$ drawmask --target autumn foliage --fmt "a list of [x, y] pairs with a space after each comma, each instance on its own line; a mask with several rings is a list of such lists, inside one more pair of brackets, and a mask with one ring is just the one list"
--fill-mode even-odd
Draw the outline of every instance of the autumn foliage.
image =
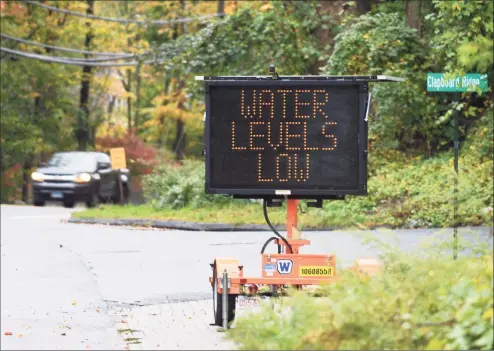
[[1, 201], [4, 203], [11, 203], [15, 201], [17, 193], [20, 192], [20, 187], [22, 183], [22, 169], [21, 164], [17, 163], [2, 173], [1, 178], [0, 186], [1, 196]]
[[152, 172], [157, 163], [157, 150], [153, 147], [146, 144], [137, 134], [135, 130], [132, 130], [129, 134], [122, 136], [114, 136], [115, 134], [110, 132], [106, 136], [98, 137], [96, 139], [96, 147], [99, 151], [108, 152], [112, 148], [122, 147], [125, 149], [127, 161], [127, 166], [133, 175], [139, 175], [148, 174]]

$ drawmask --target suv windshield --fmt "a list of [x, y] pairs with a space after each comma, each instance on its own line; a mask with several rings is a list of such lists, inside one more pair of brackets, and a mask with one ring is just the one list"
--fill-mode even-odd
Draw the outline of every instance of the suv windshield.
[[93, 170], [96, 166], [96, 162], [95, 158], [92, 154], [82, 153], [57, 153], [52, 156], [52, 158], [47, 162], [47, 166], [52, 167], [58, 167], [79, 169], [83, 169], [87, 171]]

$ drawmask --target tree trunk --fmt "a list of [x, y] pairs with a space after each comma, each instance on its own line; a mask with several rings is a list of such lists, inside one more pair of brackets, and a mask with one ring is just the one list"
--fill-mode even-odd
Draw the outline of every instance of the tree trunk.
[[407, 24], [412, 28], [416, 29], [420, 35], [421, 25], [421, 16], [420, 11], [421, 1], [417, 0], [413, 0], [411, 1], [406, 1], [405, 4], [405, 8], [407, 20]]
[[362, 15], [370, 11], [371, 9], [371, 0], [357, 0], [356, 5], [358, 6], [356, 6], [358, 14], [358, 15]]
[[[319, 42], [320, 48], [329, 55], [330, 55], [333, 49], [334, 43], [334, 34], [332, 30], [333, 23], [331, 23], [336, 17], [339, 12], [344, 8], [345, 2], [341, 1], [321, 0], [320, 3], [321, 5], [320, 10], [322, 11], [321, 16], [325, 13], [331, 18], [330, 23], [326, 23], [329, 27], [328, 29], [324, 29], [320, 26], [315, 32], [315, 37]], [[318, 75], [320, 72], [320, 67], [324, 66], [327, 62], [321, 60], [315, 62], [311, 66], [308, 73], [312, 75]], [[288, 2], [284, 3], [286, 6], [286, 10], [289, 4]]]
[[[130, 96], [128, 96], [127, 99], [127, 117], [128, 131], [129, 135], [131, 133], [132, 123], [132, 101]], [[132, 73], [130, 69], [127, 69], [126, 71], [127, 77], [127, 81], [125, 85], [124, 83], [124, 87], [127, 93], [130, 93], [132, 88]], [[132, 17], [130, 16], [129, 15], [129, 8], [128, 6], [129, 2], [125, 1], [124, 4], [124, 10], [126, 17]], [[130, 38], [128, 38], [127, 41], [128, 49], [130, 49], [132, 42]], [[127, 34], [129, 33], [129, 29], [126, 25], [126, 30]]]
[[95, 125], [91, 125], [89, 129], [90, 133], [89, 134], [89, 138], [90, 144], [93, 150], [97, 149], [96, 148], [96, 134], [97, 126]]
[[[90, 113], [88, 104], [90, 95], [90, 82], [92, 74], [92, 66], [83, 66], [83, 72], [80, 93], [80, 114], [77, 137], [79, 150], [84, 151], [86, 150], [89, 139], [89, 118]], [[89, 51], [93, 35], [90, 22], [87, 22], [88, 30], [85, 40], [85, 49]], [[88, 7], [86, 13], [87, 14], [94, 14], [94, 0], [87, 0]], [[85, 54], [86, 59], [90, 57]]]
[[[29, 195], [29, 184], [30, 174], [29, 174], [34, 159], [34, 155], [32, 152], [25, 156], [22, 171], [22, 189], [21, 200], [26, 203], [27, 203]], [[32, 123], [37, 124], [40, 110], [41, 100], [41, 96], [37, 96], [34, 98], [33, 119]], [[17, 199], [17, 193], [15, 195]], [[17, 191], [17, 186], [16, 188], [16, 193]]]
[[[179, 117], [177, 120], [175, 140], [173, 146], [175, 152], [176, 160], [181, 161], [184, 157], [185, 144], [186, 140], [186, 135], [184, 130], [185, 125], [184, 121]], [[177, 93], [180, 93], [181, 90], [184, 89], [184, 82], [180, 79], [177, 85]], [[182, 12], [185, 7], [185, 0], [180, 0], [180, 5]], [[185, 23], [182, 23], [182, 36], [186, 31]], [[180, 110], [184, 108], [182, 100], [177, 106]]]
[[177, 121], [176, 130], [175, 141], [173, 146], [177, 162], [178, 161], [183, 160], [185, 147], [186, 135], [184, 129], [185, 125], [183, 120], [180, 117]]
[[[132, 132], [131, 131], [132, 125], [132, 101], [130, 96], [128, 96], [127, 99], [127, 115], [128, 129], [128, 133]], [[131, 79], [132, 81], [131, 72], [129, 68], [127, 71], [127, 85], [126, 83], [127, 88], [127, 92], [130, 93], [131, 91]]]
[[136, 86], [136, 99], [135, 110], [134, 123], [134, 127], [136, 131], [137, 134], [139, 126], [140, 108], [140, 102], [141, 76], [140, 74], [141, 70], [141, 63], [139, 63], [137, 67], [135, 72]]
[[[159, 127], [158, 136], [156, 141], [156, 145], [158, 149], [162, 147], [164, 144], [166, 148], [166, 138], [164, 141], [163, 138], [162, 131], [165, 120], [165, 116], [161, 115], [159, 121]], [[163, 92], [164, 95], [168, 95], [171, 82], [171, 76], [168, 74], [169, 75], [165, 75], [164, 79]]]
[[[182, 14], [183, 16], [183, 12], [185, 8], [185, 0], [180, 0], [180, 6]], [[182, 22], [182, 33], [181, 33], [182, 35], [185, 34], [187, 26], [186, 22]]]
[[110, 101], [108, 105], [108, 119], [110, 122], [113, 113], [117, 98], [117, 96], [111, 96]]
[[220, 18], [224, 17], [225, 13], [224, 12], [224, 0], [218, 0], [218, 7], [217, 12], [220, 17]]
[[29, 186], [30, 170], [32, 167], [32, 161], [33, 157], [32, 155], [28, 155], [25, 160], [23, 166], [23, 172], [22, 195], [21, 200], [25, 203], [29, 202], [28, 201], [29, 193]]

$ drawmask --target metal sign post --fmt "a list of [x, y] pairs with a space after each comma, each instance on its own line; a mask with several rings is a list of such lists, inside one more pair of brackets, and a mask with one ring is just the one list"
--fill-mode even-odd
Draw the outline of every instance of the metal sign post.
[[[457, 75], [453, 76], [442, 73], [427, 73], [427, 91], [435, 93], [440, 92], [454, 92], [454, 100], [459, 104], [461, 100], [461, 92], [476, 92], [480, 93], [488, 90], [487, 74], [469, 73], [462, 76]], [[458, 254], [458, 207], [459, 161], [459, 112], [456, 107], [453, 113], [454, 135], [453, 141], [454, 147], [454, 188], [453, 192], [454, 196], [453, 201], [453, 256], [456, 261]]]
[[228, 329], [228, 274], [226, 270], [225, 270], [223, 274], [222, 281], [223, 286], [222, 295], [222, 317], [224, 331]]
[[122, 168], [126, 168], [126, 158], [125, 149], [123, 148], [113, 148], [111, 149], [110, 150], [110, 155], [112, 164], [112, 168], [118, 170], [118, 179], [120, 199], [120, 204], [123, 205], [124, 203], [123, 187], [122, 180], [121, 170]]
[[[453, 219], [454, 242], [453, 247], [453, 256], [456, 261], [458, 254], [458, 223], [457, 219], [458, 213], [458, 200], [459, 168], [458, 166], [459, 162], [459, 112], [455, 108], [454, 115], [454, 124], [455, 128], [454, 133], [454, 173], [455, 171], [454, 180]], [[461, 99], [461, 94], [457, 93], [455, 96], [455, 100], [459, 103]]]

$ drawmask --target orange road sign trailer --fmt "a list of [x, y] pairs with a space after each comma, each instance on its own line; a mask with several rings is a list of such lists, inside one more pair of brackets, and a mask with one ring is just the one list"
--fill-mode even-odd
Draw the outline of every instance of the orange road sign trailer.
[[[302, 247], [310, 245], [310, 241], [302, 239], [298, 227], [298, 207], [300, 199], [317, 200], [307, 206], [322, 208], [322, 200], [342, 200], [347, 195], [367, 195], [368, 121], [371, 97], [368, 83], [405, 82], [403, 78], [380, 75], [350, 76], [279, 76], [274, 65], [269, 65], [269, 76], [197, 76], [195, 80], [204, 81], [206, 102], [204, 150], [205, 162], [205, 191], [209, 194], [222, 194], [239, 198], [264, 199], [264, 215], [267, 223], [276, 236], [268, 239], [261, 250], [262, 273], [259, 277], [244, 277], [243, 266], [234, 258], [216, 258], [211, 266], [213, 271], [210, 281], [215, 299], [215, 324], [227, 328], [234, 317], [236, 298], [247, 286], [250, 294], [258, 292], [258, 285], [269, 286], [274, 296], [276, 290], [291, 286], [298, 288], [328, 284], [338, 280], [335, 255], [300, 254]], [[282, 236], [270, 222], [267, 213], [267, 206], [278, 206], [283, 199], [287, 200], [286, 237]], [[358, 260], [352, 269], [372, 274], [380, 268], [376, 260]], [[272, 241], [278, 246], [278, 252], [273, 254], [264, 253], [264, 249]]]
[[[293, 235], [296, 231], [299, 237], [298, 224], [298, 210], [299, 200], [289, 199], [287, 205], [287, 240], [290, 247], [281, 239], [276, 239], [275, 244], [283, 246], [286, 253], [281, 253], [275, 254], [265, 253], [261, 254], [262, 266], [262, 277], [244, 277], [243, 272], [243, 266], [239, 265], [238, 260], [230, 258], [215, 258], [216, 277], [218, 278], [218, 293], [222, 292], [223, 288], [219, 280], [222, 274], [226, 271], [228, 275], [230, 283], [229, 294], [240, 294], [240, 284], [279, 285], [318, 285], [325, 282], [333, 282], [336, 278], [336, 257], [331, 255], [311, 254], [299, 254], [300, 248], [306, 245], [310, 245], [310, 241], [303, 239], [294, 239]], [[213, 277], [210, 277], [210, 282], [213, 283]], [[290, 253], [291, 246], [293, 253]]]
[[[332, 283], [338, 280], [335, 255], [313, 254], [303, 254], [298, 252], [302, 247], [310, 245], [310, 240], [300, 239], [298, 228], [298, 210], [299, 200], [287, 199], [287, 240], [282, 240], [281, 238], [274, 240], [276, 244], [283, 248], [284, 253], [261, 253], [262, 272], [260, 277], [245, 277], [243, 273], [243, 267], [236, 258], [216, 258], [211, 266], [213, 270], [213, 276], [208, 279], [214, 290], [215, 306], [215, 324], [227, 328], [234, 318], [236, 297], [242, 293], [242, 286], [249, 285], [249, 294], [258, 293], [258, 285], [269, 285], [275, 290], [280, 287], [291, 286], [299, 289], [305, 286], [323, 285]], [[373, 259], [363, 259], [357, 261], [355, 266], [349, 269], [372, 275], [380, 269], [377, 261]]]

